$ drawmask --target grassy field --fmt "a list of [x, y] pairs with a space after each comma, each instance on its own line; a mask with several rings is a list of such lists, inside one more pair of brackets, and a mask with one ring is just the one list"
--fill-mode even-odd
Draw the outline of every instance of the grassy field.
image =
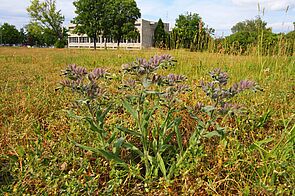
[[[0, 48], [0, 188], [0, 195], [12, 195], [33, 194], [50, 195], [57, 194], [82, 195], [105, 194], [126, 194], [175, 195], [179, 194], [192, 195], [229, 195], [233, 194], [256, 195], [294, 195], [295, 174], [294, 167], [295, 160], [294, 153], [295, 132], [294, 128], [295, 116], [295, 57], [279, 57], [233, 56], [209, 53], [196, 53], [179, 50], [168, 51], [156, 50], [129, 51], [121, 50], [96, 51], [88, 50], [7, 48]], [[208, 72], [216, 68], [221, 68], [229, 74], [231, 83], [246, 79], [256, 81], [264, 91], [242, 93], [235, 98], [236, 102], [247, 108], [247, 114], [230, 118], [224, 117], [223, 124], [227, 129], [226, 138], [220, 139], [215, 137], [203, 140], [201, 147], [203, 153], [184, 164], [175, 177], [166, 182], [163, 178], [154, 179], [154, 183], [146, 183], [127, 174], [123, 175], [114, 172], [109, 162], [97, 154], [80, 149], [72, 143], [69, 138], [94, 147], [96, 143], [96, 135], [90, 131], [84, 121], [78, 121], [68, 117], [66, 110], [70, 108], [76, 97], [69, 91], [55, 91], [59, 84], [61, 70], [66, 68], [68, 64], [76, 64], [91, 69], [98, 67], [102, 67], [113, 73], [120, 70], [122, 64], [134, 61], [138, 57], [148, 58], [156, 54], [167, 54], [172, 55], [178, 62], [171, 72], [186, 75], [192, 90], [183, 99], [189, 104], [195, 104], [199, 101], [209, 102], [199, 85], [201, 79], [208, 79]], [[189, 128], [184, 126], [181, 130], [182, 134], [188, 134]], [[184, 121], [191, 121], [188, 116]]]

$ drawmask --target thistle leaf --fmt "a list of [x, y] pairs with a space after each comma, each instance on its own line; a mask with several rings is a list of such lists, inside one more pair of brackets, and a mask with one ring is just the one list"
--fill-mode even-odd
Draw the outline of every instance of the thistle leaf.
[[167, 173], [166, 168], [164, 162], [160, 154], [158, 152], [157, 155], [157, 161], [159, 165], [160, 169], [166, 179], [166, 171]]
[[122, 102], [125, 109], [132, 115], [135, 120], [139, 119], [138, 118], [138, 114], [136, 110], [125, 100], [122, 101], [124, 102]]

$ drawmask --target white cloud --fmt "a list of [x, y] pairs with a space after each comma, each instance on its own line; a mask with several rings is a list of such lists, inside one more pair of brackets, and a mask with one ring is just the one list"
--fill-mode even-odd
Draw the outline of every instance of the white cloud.
[[[295, 0], [136, 0], [138, 6], [141, 10], [142, 16], [143, 18], [157, 21], [160, 17], [164, 21], [169, 23], [173, 27], [175, 23], [175, 19], [181, 14], [188, 12], [198, 13], [209, 27], [216, 29], [216, 35], [229, 34], [232, 26], [238, 22], [248, 19], [252, 19], [258, 14], [257, 7], [259, 1], [262, 8], [266, 8], [264, 18], [276, 32], [282, 31], [286, 31], [286, 28], [282, 28], [282, 26], [276, 24], [282, 24], [282, 22], [288, 24], [293, 22], [295, 17]], [[0, 0], [0, 23], [8, 22], [8, 23], [13, 24], [20, 28], [29, 22], [29, 18], [26, 9], [30, 5], [30, 0]], [[75, 8], [73, 5], [73, 0], [56, 0], [58, 9], [61, 9], [63, 15], [65, 15], [65, 26], [72, 20], [75, 15]], [[289, 4], [290, 8], [287, 14], [284, 11]], [[275, 10], [281, 10], [279, 11], [273, 11]], [[289, 26], [288, 28], [292, 30]]]
[[294, 30], [294, 26], [292, 22], [278, 22], [276, 23], [272, 23], [268, 24], [268, 27], [271, 27], [274, 33], [275, 32], [277, 33], [282, 32], [288, 32]]
[[286, 10], [288, 7], [289, 9], [295, 7], [295, 0], [232, 0], [233, 3], [239, 6], [242, 6], [254, 9], [258, 9], [258, 5], [262, 11], [264, 9], [269, 10], [277, 11]]

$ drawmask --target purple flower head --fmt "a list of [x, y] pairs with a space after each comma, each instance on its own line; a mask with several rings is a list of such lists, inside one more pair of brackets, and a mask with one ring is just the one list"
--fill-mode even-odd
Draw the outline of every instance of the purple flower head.
[[135, 62], [128, 64], [123, 64], [122, 67], [123, 70], [128, 72], [132, 74], [138, 75], [142, 75], [149, 74], [154, 72], [161, 67], [164, 68], [162, 67], [166, 68], [168, 65], [172, 65], [174, 61], [172, 57], [169, 55], [164, 55], [160, 56], [156, 55], [147, 60], [143, 58], [137, 58]]
[[72, 86], [72, 82], [69, 80], [64, 80], [59, 83], [64, 87], [68, 87], [71, 88]]
[[241, 82], [240, 80], [239, 87], [239, 91], [243, 91], [249, 89], [253, 89], [256, 85], [256, 83], [252, 81], [248, 80], [242, 80]]
[[209, 73], [212, 78], [216, 81], [218, 81], [221, 85], [225, 86], [227, 83], [229, 78], [227, 73], [226, 72], [222, 72], [220, 68], [217, 68], [215, 69], [211, 72]]
[[105, 76], [107, 73], [104, 69], [98, 68], [94, 69], [91, 73], [88, 74], [88, 79], [93, 82], [94, 81], [100, 78]]
[[132, 88], [135, 87], [136, 83], [136, 81], [131, 79], [129, 79], [124, 82], [124, 87]]
[[130, 65], [128, 64], [122, 64], [121, 68], [123, 69], [121, 70], [126, 70], [130, 69]]
[[240, 109], [240, 106], [236, 104], [226, 103], [224, 103], [219, 110], [220, 113], [225, 114], [230, 112], [234, 112]]
[[85, 92], [88, 97], [93, 98], [97, 97], [103, 94], [104, 93], [103, 89], [96, 84], [97, 83], [93, 83], [90, 85], [85, 86]]
[[84, 76], [87, 75], [87, 71], [86, 68], [80, 67], [75, 64], [68, 65], [68, 68], [65, 70], [61, 72], [63, 72], [62, 75], [67, 76], [69, 79], [74, 80], [79, 80], [83, 79]]
[[190, 90], [190, 87], [187, 85], [182, 84], [178, 84], [175, 88], [175, 90], [177, 93], [181, 93], [186, 92]]
[[167, 79], [167, 83], [170, 85], [174, 85], [176, 83], [182, 82], [186, 80], [186, 77], [182, 75], [169, 74], [166, 78]]
[[154, 74], [152, 78], [152, 83], [161, 84], [163, 81], [164, 77], [159, 75]]
[[158, 57], [162, 60], [160, 61], [166, 61], [170, 62], [174, 61], [173, 57], [171, 55], [167, 54], [164, 54]]
[[149, 64], [153, 65], [154, 67], [158, 67], [162, 60], [160, 56], [156, 55], [150, 58], [152, 59], [149, 60]]
[[200, 111], [205, 105], [203, 103], [199, 102], [198, 102], [193, 109], [196, 111]]

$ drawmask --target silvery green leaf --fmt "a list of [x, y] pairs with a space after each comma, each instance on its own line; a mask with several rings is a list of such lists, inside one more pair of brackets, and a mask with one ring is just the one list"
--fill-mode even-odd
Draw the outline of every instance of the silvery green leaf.
[[216, 108], [213, 106], [206, 106], [202, 108], [204, 112], [208, 113], [214, 111]]

